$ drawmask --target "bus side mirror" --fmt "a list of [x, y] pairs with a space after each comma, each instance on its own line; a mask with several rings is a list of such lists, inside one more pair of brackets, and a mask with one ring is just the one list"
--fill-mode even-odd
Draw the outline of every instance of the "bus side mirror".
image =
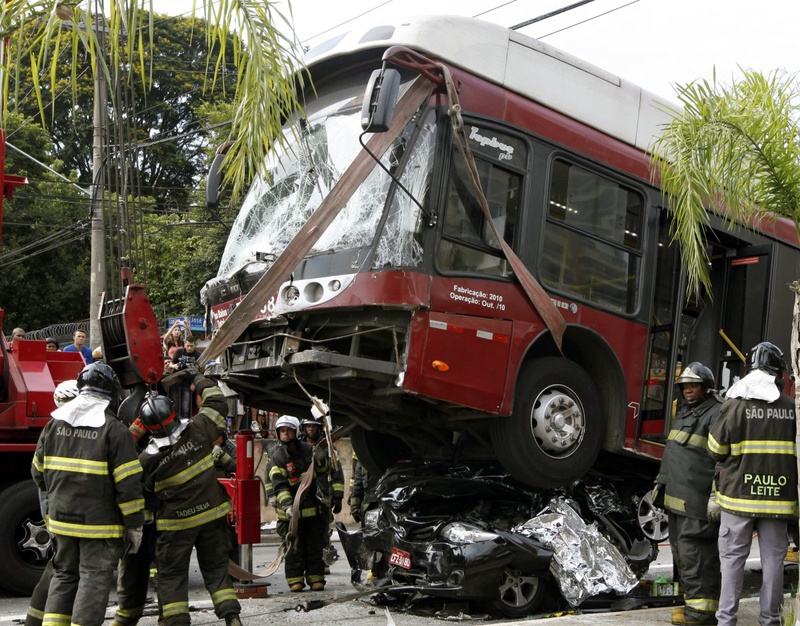
[[233, 141], [227, 141], [218, 147], [208, 172], [206, 190], [206, 203], [209, 208], [216, 208], [219, 203], [219, 196], [222, 179], [222, 163], [228, 151], [233, 143]]
[[373, 72], [369, 80], [361, 110], [361, 126], [364, 131], [373, 133], [386, 132], [389, 128], [398, 96], [401, 77], [399, 71], [392, 69], [385, 68]]

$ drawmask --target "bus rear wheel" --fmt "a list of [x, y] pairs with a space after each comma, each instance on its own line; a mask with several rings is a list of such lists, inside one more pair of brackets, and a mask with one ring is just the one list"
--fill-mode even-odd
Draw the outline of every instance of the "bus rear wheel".
[[591, 468], [601, 448], [604, 431], [598, 393], [590, 377], [580, 366], [563, 358], [542, 358], [531, 361], [525, 365], [518, 379], [512, 415], [507, 418], [498, 418], [498, 423], [492, 430], [492, 440], [496, 455], [505, 468], [518, 480], [533, 487], [544, 488], [564, 486], [580, 478]]

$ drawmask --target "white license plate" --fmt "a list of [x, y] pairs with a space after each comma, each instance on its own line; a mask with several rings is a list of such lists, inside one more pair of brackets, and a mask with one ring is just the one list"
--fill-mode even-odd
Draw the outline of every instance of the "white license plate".
[[395, 565], [405, 569], [411, 569], [411, 562], [410, 553], [396, 548], [392, 548], [391, 556], [390, 557], [389, 562], [391, 565]]

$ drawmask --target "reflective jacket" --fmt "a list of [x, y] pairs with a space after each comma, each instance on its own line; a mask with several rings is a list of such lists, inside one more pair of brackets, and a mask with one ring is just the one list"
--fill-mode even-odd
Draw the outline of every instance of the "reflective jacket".
[[[329, 470], [327, 474], [317, 475], [317, 487], [319, 496], [329, 508], [333, 500], [337, 499], [341, 501], [344, 496], [344, 475], [338, 453], [334, 447], [334, 452], [337, 461], [335, 469], [331, 459], [330, 451], [326, 447], [325, 452], [328, 463]], [[298, 440], [314, 445], [305, 435], [299, 435]]]
[[194, 380], [197, 393], [200, 393], [203, 403], [197, 414], [202, 415], [211, 421], [217, 428], [221, 434], [227, 432], [227, 419], [228, 405], [222, 390], [210, 379], [198, 375]]
[[706, 520], [706, 510], [714, 476], [715, 462], [709, 455], [708, 446], [708, 434], [722, 407], [722, 400], [714, 394], [706, 397], [701, 403], [694, 407], [684, 404], [677, 415], [670, 431], [656, 482], [664, 485], [664, 504], [667, 509], [679, 514], [696, 519]]
[[720, 462], [716, 496], [718, 504], [729, 513], [747, 517], [788, 518], [797, 517], [797, 465], [795, 439], [795, 411], [793, 399], [782, 394], [775, 402], [752, 399], [727, 399], [723, 405], [719, 416], [709, 432], [709, 448], [713, 458]]
[[[309, 444], [295, 439], [295, 444], [292, 451], [287, 445], [282, 443], [275, 447], [270, 463], [269, 476], [273, 493], [277, 503], [277, 515], [279, 520], [287, 520], [286, 510], [291, 509], [302, 480], [313, 464], [313, 447]], [[322, 511], [320, 502], [317, 498], [317, 480], [313, 480], [307, 489], [300, 507], [300, 517], [304, 518], [319, 515]], [[322, 466], [318, 466], [314, 469], [317, 479], [326, 476], [329, 470], [327, 460]]]
[[127, 427], [110, 411], [105, 411], [105, 422], [98, 427], [75, 426], [58, 419], [52, 419], [44, 428], [39, 439], [32, 464], [32, 476], [38, 487], [47, 493], [48, 505], [47, 528], [54, 534], [93, 539], [121, 538], [126, 528], [134, 528], [143, 525], [142, 468], [137, 458], [134, 441]]
[[348, 501], [349, 507], [359, 509], [363, 512], [373, 508], [377, 503], [376, 486], [377, 488], [378, 479], [367, 472], [366, 468], [356, 458], [350, 483], [350, 495]]
[[154, 492], [160, 504], [156, 513], [156, 526], [159, 531], [165, 530], [178, 531], [196, 527], [227, 515], [231, 510], [230, 499], [222, 485], [218, 482], [212, 454], [212, 441], [217, 437], [216, 430], [208, 420], [196, 416], [191, 420], [183, 420], [182, 429], [174, 437], [174, 442], [167, 438], [153, 438], [139, 457], [143, 468], [145, 489]]

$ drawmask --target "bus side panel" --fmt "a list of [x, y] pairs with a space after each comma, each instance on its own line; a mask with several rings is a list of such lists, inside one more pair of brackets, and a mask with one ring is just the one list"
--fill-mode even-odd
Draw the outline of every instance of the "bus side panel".
[[512, 329], [511, 321], [434, 312], [426, 313], [415, 314], [411, 344], [422, 342], [421, 350], [414, 349], [420, 356], [419, 360], [409, 364], [408, 373], [404, 386], [408, 391], [481, 410], [495, 413], [499, 412], [503, 397]]

